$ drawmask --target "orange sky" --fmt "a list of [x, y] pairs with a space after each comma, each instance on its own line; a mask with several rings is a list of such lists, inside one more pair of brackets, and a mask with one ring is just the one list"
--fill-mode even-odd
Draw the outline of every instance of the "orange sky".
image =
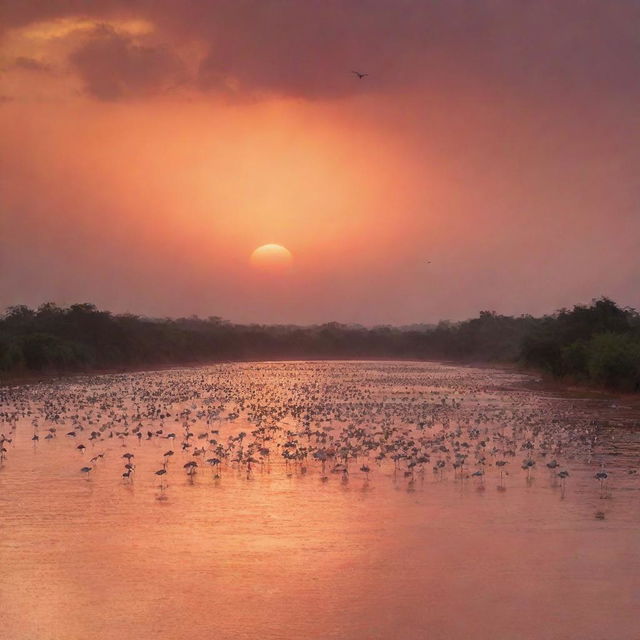
[[[406, 323], [465, 318], [487, 308], [506, 313], [542, 312], [604, 294], [637, 307], [640, 259], [638, 82], [640, 67], [635, 40], [640, 13], [637, 3], [563, 2], [403, 2], [213, 2], [147, 3], [109, 1], [48, 3], [8, 0], [1, 31], [0, 150], [0, 304], [91, 301], [107, 309], [154, 315], [218, 315], [236, 321]], [[294, 266], [285, 273], [265, 274], [248, 263], [253, 249], [265, 243], [281, 243], [294, 254]], [[349, 72], [356, 67], [371, 73], [361, 81]]]

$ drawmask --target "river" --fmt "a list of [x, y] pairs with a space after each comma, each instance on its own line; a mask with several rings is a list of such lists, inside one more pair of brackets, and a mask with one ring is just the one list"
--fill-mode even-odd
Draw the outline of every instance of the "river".
[[406, 362], [231, 363], [198, 368], [72, 378], [0, 389], [3, 460], [0, 469], [0, 637], [6, 640], [253, 639], [428, 640], [637, 640], [640, 636], [640, 429], [637, 417], [622, 401], [573, 397], [537, 389], [531, 377], [493, 369]]

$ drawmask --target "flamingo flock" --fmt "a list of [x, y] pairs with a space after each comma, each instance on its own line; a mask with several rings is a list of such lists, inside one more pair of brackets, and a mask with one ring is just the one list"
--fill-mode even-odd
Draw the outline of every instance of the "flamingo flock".
[[[76, 473], [90, 483], [106, 456], [121, 459], [120, 481], [131, 485], [140, 474], [158, 477], [161, 500], [167, 500], [168, 478], [181, 478], [193, 485], [199, 476], [219, 483], [227, 472], [249, 480], [257, 473], [283, 473], [290, 477], [317, 475], [321, 486], [334, 478], [345, 484], [358, 477], [367, 485], [375, 476], [389, 477], [411, 489], [430, 475], [435, 481], [471, 482], [482, 491], [493, 476], [498, 490], [506, 491], [507, 481], [532, 486], [536, 475], [548, 476], [552, 487], [558, 486], [564, 498], [571, 466], [594, 465], [594, 484], [601, 498], [610, 497], [610, 477], [620, 473], [636, 477], [637, 431], [624, 440], [596, 413], [528, 391], [516, 375], [505, 388], [495, 386], [493, 378], [480, 370], [410, 363], [261, 363], [114, 375], [89, 376], [30, 385], [0, 388], [0, 467], [10, 467], [12, 447], [20, 430], [28, 430], [31, 446], [40, 453], [55, 439], [76, 450], [78, 458]], [[148, 460], [150, 452], [156, 464], [138, 465], [137, 458]]]

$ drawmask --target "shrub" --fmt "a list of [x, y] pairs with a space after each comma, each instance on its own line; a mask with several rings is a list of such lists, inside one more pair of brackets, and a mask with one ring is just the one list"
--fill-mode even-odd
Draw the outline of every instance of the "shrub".
[[592, 381], [613, 388], [620, 389], [637, 390], [640, 382], [640, 339], [630, 334], [603, 333], [593, 337], [588, 346], [587, 364], [589, 375]]

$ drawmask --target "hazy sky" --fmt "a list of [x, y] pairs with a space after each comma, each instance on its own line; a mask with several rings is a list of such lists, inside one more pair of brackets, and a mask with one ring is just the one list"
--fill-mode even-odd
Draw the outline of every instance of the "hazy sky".
[[[640, 0], [4, 0], [0, 23], [0, 305], [90, 301], [103, 308], [153, 315], [218, 315], [235, 321], [405, 323], [466, 318], [485, 308], [505, 313], [541, 313], [606, 294], [624, 305], [640, 306]], [[266, 273], [248, 263], [253, 249], [267, 243], [282, 243], [295, 257], [288, 272]], [[352, 69], [371, 74], [360, 81]]]

